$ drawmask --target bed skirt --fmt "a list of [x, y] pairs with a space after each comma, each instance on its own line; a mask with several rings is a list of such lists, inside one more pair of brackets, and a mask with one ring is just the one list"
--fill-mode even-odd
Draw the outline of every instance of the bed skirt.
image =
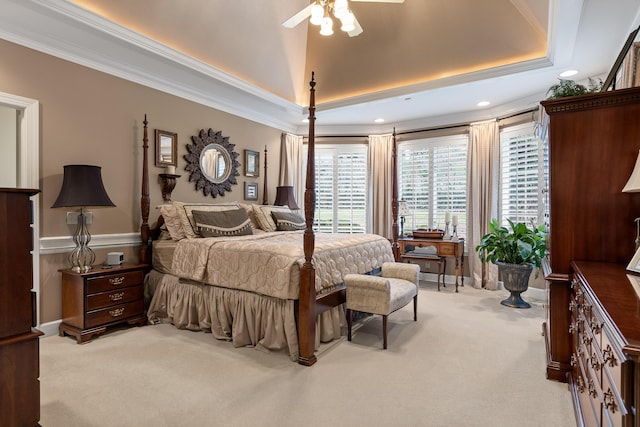
[[[294, 362], [298, 359], [298, 343], [295, 316], [295, 301], [279, 299], [245, 291], [218, 287], [182, 279], [152, 270], [145, 278], [145, 298], [148, 304], [147, 316], [150, 324], [171, 323], [177, 328], [209, 332], [216, 338], [231, 341], [235, 347], [250, 346], [269, 351], [286, 352]], [[316, 325], [316, 350], [321, 342], [327, 342], [345, 335], [346, 321], [343, 304], [321, 314]]]

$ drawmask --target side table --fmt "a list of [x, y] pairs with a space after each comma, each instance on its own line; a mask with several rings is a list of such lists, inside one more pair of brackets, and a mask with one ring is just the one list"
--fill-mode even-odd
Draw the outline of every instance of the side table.
[[144, 297], [143, 286], [144, 276], [149, 267], [145, 264], [123, 264], [125, 265], [106, 268], [97, 267], [88, 272], [82, 273], [73, 272], [69, 269], [62, 270], [62, 322], [59, 327], [59, 336], [69, 335], [74, 336], [79, 344], [88, 341], [95, 335], [105, 332], [107, 327], [122, 323], [146, 325], [146, 316], [144, 310]]

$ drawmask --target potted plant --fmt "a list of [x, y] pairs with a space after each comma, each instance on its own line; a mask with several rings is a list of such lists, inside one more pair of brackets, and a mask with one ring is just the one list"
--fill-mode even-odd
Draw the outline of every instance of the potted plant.
[[560, 79], [559, 82], [551, 86], [548, 90], [547, 95], [551, 95], [547, 99], [556, 99], [571, 96], [582, 95], [600, 91], [603, 84], [600, 79], [596, 79], [588, 78], [588, 86], [577, 83], [574, 80]]
[[508, 307], [522, 308], [528, 308], [531, 306], [521, 298], [520, 294], [527, 290], [529, 278], [533, 268], [539, 269], [546, 254], [546, 235], [543, 225], [529, 228], [526, 224], [513, 222], [508, 220], [510, 229], [500, 225], [498, 221], [495, 219], [490, 222], [490, 232], [482, 237], [480, 244], [475, 248], [482, 262], [491, 262], [497, 265], [505, 288], [511, 292], [510, 297], [500, 302]]

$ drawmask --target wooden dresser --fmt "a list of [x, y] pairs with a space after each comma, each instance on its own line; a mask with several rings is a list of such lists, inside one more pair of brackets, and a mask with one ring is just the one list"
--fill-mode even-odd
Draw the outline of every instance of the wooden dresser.
[[[591, 295], [590, 304], [600, 301], [606, 308], [592, 310], [596, 317], [615, 306], [616, 316], [609, 311], [615, 325], [628, 307], [624, 301], [613, 302], [619, 295], [604, 303], [605, 287], [614, 285], [601, 274], [585, 277], [584, 289], [595, 289], [593, 293], [584, 291], [582, 286], [573, 284], [572, 260], [626, 265], [634, 255], [636, 228], [634, 219], [640, 215], [640, 194], [621, 191], [630, 176], [640, 149], [640, 87], [541, 102], [549, 118], [548, 134], [549, 154], [548, 222], [549, 226], [549, 261], [545, 268], [548, 301], [546, 321], [543, 326], [547, 357], [547, 378], [560, 381], [569, 381], [576, 405], [579, 425], [584, 421], [588, 425], [600, 425], [607, 417], [587, 417], [589, 413], [597, 414], [598, 403], [593, 401], [593, 411], [580, 391], [584, 385], [589, 394], [589, 383], [579, 384], [575, 365], [582, 360], [585, 374], [589, 372], [594, 383], [598, 376], [597, 356], [576, 353], [580, 347], [575, 339], [576, 323], [576, 304], [583, 302], [584, 295]], [[600, 383], [602, 395], [595, 391], [597, 398], [604, 403], [608, 385]], [[600, 368], [600, 378], [607, 379], [616, 372]], [[638, 425], [633, 416], [625, 416], [623, 425]], [[629, 397], [628, 385], [620, 384], [619, 392]], [[596, 338], [603, 340], [610, 336], [603, 333]]]
[[87, 273], [78, 273], [71, 270], [62, 270], [62, 322], [59, 327], [59, 336], [70, 335], [75, 336], [78, 343], [82, 343], [89, 340], [95, 335], [105, 332], [107, 327], [125, 322], [142, 325], [146, 324], [146, 316], [144, 312], [144, 305], [143, 286], [144, 276], [149, 267], [145, 264], [126, 264], [105, 269], [97, 267]]
[[39, 336], [43, 334], [34, 328], [37, 322], [36, 307], [36, 294], [32, 291], [33, 281], [33, 230], [31, 226], [33, 214], [30, 197], [37, 194], [40, 190], [0, 188], [0, 423], [3, 427], [20, 426], [38, 426], [40, 415], [39, 354]]
[[571, 319], [569, 331], [572, 336], [571, 372], [570, 377], [575, 399], [578, 403], [579, 417], [587, 426], [616, 426], [637, 427], [640, 423], [636, 412], [640, 407], [640, 308], [640, 282], [636, 289], [630, 280], [640, 281], [640, 276], [628, 275], [623, 264], [587, 262], [573, 262], [572, 267], [572, 294], [569, 305]]

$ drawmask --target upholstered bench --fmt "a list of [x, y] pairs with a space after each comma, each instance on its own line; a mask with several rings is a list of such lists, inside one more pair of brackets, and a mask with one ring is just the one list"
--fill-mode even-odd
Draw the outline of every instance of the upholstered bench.
[[346, 287], [346, 313], [348, 328], [348, 340], [351, 341], [352, 335], [352, 311], [354, 310], [383, 316], [383, 348], [387, 350], [387, 319], [388, 315], [405, 306], [413, 299], [414, 321], [417, 321], [417, 313], [418, 277], [420, 270], [419, 265], [391, 262], [387, 262], [382, 265], [382, 276], [377, 276], [358, 274], [347, 274], [344, 279]]

